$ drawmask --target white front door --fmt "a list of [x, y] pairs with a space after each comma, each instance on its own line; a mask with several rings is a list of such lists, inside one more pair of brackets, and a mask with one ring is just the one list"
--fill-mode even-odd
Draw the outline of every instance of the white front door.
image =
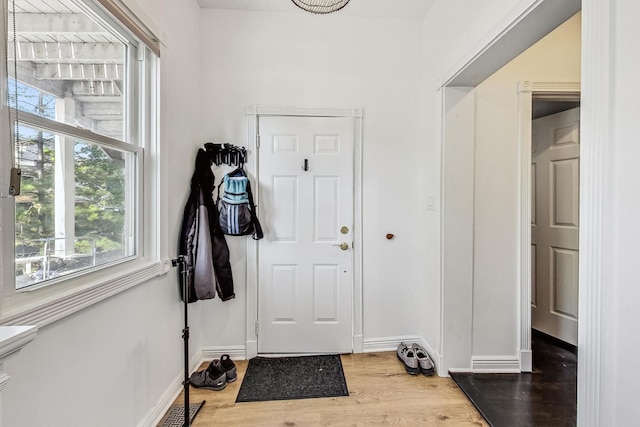
[[264, 238], [259, 242], [258, 299], [258, 353], [351, 353], [353, 346], [353, 262], [354, 144], [353, 119], [345, 117], [260, 116], [258, 124], [259, 144], [259, 179], [261, 194], [260, 219], [264, 229]]
[[570, 110], [533, 120], [532, 127], [532, 281], [532, 327], [536, 329], [577, 346], [578, 318], [578, 274], [579, 192], [579, 108]]

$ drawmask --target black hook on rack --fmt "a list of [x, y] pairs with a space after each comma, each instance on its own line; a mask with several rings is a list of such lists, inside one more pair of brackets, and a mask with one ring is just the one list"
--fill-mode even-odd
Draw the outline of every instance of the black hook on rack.
[[242, 167], [246, 161], [246, 157], [247, 155], [245, 147], [237, 146], [226, 143], [213, 143], [209, 142], [204, 144], [206, 152], [210, 155], [211, 161], [213, 163], [217, 166], [224, 164], [231, 166]]

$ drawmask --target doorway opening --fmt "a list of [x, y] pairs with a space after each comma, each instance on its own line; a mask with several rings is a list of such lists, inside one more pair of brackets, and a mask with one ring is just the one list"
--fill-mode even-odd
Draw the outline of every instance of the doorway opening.
[[[578, 293], [580, 205], [579, 201], [580, 135], [580, 92], [539, 93], [532, 92], [531, 141], [531, 281], [532, 371], [545, 370], [550, 382], [543, 390], [547, 390], [555, 400], [563, 402], [563, 410], [557, 415], [568, 417], [571, 423], [575, 423], [575, 410], [577, 402]], [[565, 384], [557, 392], [553, 384]]]
[[578, 331], [579, 199], [579, 125], [580, 105], [579, 94], [564, 94], [550, 97], [533, 93], [531, 151], [531, 293], [532, 325], [533, 329], [573, 346], [577, 347]]
[[[533, 368], [532, 347], [532, 328], [577, 346], [578, 304], [579, 153], [579, 123], [580, 83], [534, 82], [523, 81], [519, 83], [519, 108], [521, 189], [521, 237], [520, 242], [521, 264], [520, 268], [521, 286], [521, 337], [520, 368], [522, 372], [531, 372]], [[546, 187], [542, 192], [540, 186]]]

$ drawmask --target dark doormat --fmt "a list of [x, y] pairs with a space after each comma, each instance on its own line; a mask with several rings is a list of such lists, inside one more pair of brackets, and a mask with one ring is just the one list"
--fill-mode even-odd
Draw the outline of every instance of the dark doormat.
[[257, 357], [250, 360], [249, 364], [237, 397], [236, 402], [244, 402], [299, 399], [326, 397], [349, 396], [341, 360], [339, 355], [313, 356], [271, 358]]

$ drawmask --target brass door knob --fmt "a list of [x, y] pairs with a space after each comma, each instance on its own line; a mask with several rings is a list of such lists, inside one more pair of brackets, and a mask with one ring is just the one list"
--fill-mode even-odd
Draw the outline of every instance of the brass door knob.
[[345, 242], [343, 242], [339, 244], [335, 244], [332, 246], [336, 246], [340, 247], [341, 250], [345, 250], [349, 249], [349, 244]]

